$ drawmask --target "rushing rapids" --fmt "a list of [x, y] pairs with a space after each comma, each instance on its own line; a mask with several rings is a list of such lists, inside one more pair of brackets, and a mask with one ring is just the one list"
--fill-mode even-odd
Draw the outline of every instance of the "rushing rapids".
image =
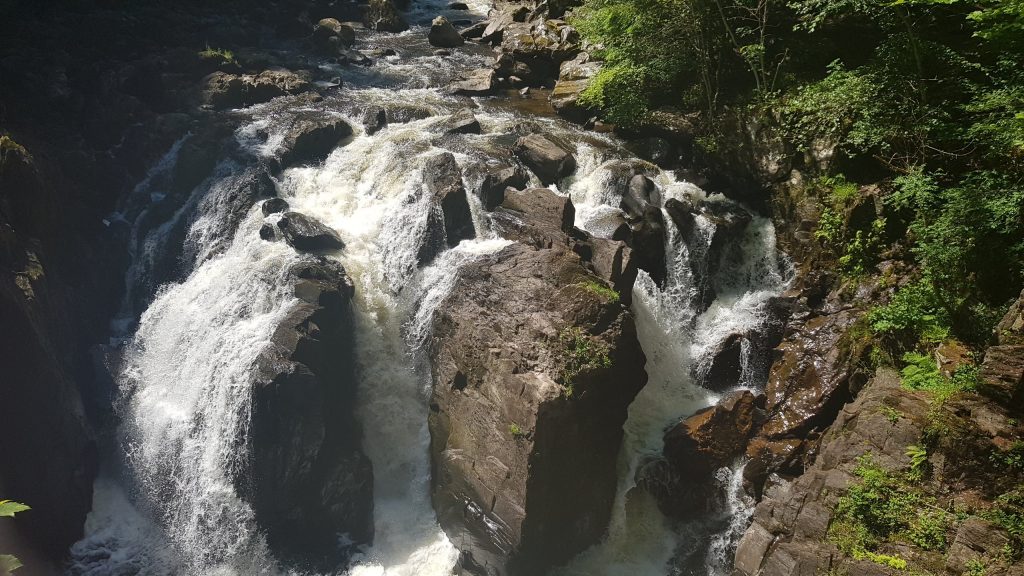
[[[354, 283], [353, 318], [357, 419], [363, 428], [362, 447], [373, 467], [373, 545], [353, 547], [345, 534], [336, 535], [343, 559], [327, 573], [439, 576], [451, 574], [460, 554], [439, 525], [430, 498], [430, 438], [427, 426], [430, 373], [424, 357], [434, 311], [458, 280], [460, 268], [511, 244], [494, 230], [478, 198], [468, 194], [475, 234], [420, 266], [419, 243], [431, 208], [421, 194], [426, 164], [444, 150], [453, 154], [470, 191], [479, 187], [485, 165], [514, 163], [510, 150], [524, 125], [574, 145], [578, 169], [552, 188], [574, 201], [577, 227], [600, 237], [611, 237], [621, 198], [608, 190], [615, 165], [633, 157], [615, 137], [587, 132], [563, 121], [520, 111], [504, 97], [476, 101], [481, 134], [446, 136], [445, 127], [468, 100], [446, 95], [441, 89], [458, 71], [487, 64], [485, 53], [471, 48], [436, 57], [425, 41], [424, 22], [444, 9], [424, 3], [411, 11], [412, 31], [397, 35], [360, 32], [360, 46], [398, 50], [367, 68], [341, 70], [347, 84], [316, 103], [290, 96], [247, 109], [242, 127], [233, 135], [241, 152], [224, 162], [158, 225], [148, 224], [149, 203], [162, 200], [182, 142], [178, 142], [125, 203], [121, 216], [133, 224], [127, 299], [114, 328], [126, 340], [118, 366], [120, 426], [96, 489], [86, 537], [73, 548], [69, 574], [280, 574], [309, 572], [301, 562], [275, 556], [239, 479], [249, 462], [254, 369], [280, 324], [300, 306], [287, 274], [302, 258], [288, 244], [260, 239], [265, 217], [256, 198], [233, 194], [262, 162], [279, 157], [285, 131], [296, 114], [336, 115], [355, 127], [355, 133], [320, 164], [287, 168], [272, 180], [274, 190], [296, 211], [316, 218], [341, 236], [345, 249], [332, 253]], [[698, 385], [718, 345], [732, 334], [765, 331], [768, 300], [782, 292], [786, 279], [770, 222], [758, 216], [722, 250], [711, 250], [717, 223], [699, 214], [691, 230], [679, 231], [663, 208], [668, 199], [736, 208], [665, 171], [654, 178], [667, 224], [665, 281], [659, 284], [643, 271], [636, 281], [632, 306], [650, 380], [630, 407], [618, 464], [618, 488], [606, 537], [558, 571], [564, 574], [727, 574], [734, 545], [751, 512], [741, 485], [742, 460], [717, 472], [725, 496], [712, 517], [680, 523], [665, 516], [636, 480], [642, 465], [660, 455], [665, 427], [715, 402], [722, 396]], [[764, 381], [766, 351], [744, 340], [740, 386], [756, 388]], [[359, 128], [365, 110], [407, 110], [408, 122], [394, 123], [374, 133]], [[155, 274], [164, 252], [183, 242], [182, 271], [175, 277]], [[723, 258], [724, 266], [708, 266], [711, 258]], [[485, 7], [471, 6], [477, 18]], [[187, 231], [177, 241], [174, 228]]]

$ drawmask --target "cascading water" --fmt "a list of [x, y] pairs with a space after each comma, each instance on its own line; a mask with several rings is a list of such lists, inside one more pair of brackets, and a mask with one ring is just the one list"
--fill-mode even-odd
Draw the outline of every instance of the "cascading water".
[[[476, 112], [483, 134], [445, 137], [444, 125], [465, 102], [436, 90], [461, 69], [486, 64], [482, 51], [463, 50], [448, 58], [433, 56], [421, 26], [401, 35], [360, 34], [364, 47], [397, 47], [401, 56], [384, 58], [365, 70], [344, 69], [347, 87], [317, 103], [284, 99], [251, 108], [235, 139], [254, 158], [277, 156], [290, 119], [299, 112], [341, 116], [357, 127], [363, 109], [407, 110], [412, 121], [392, 124], [374, 135], [359, 132], [320, 165], [287, 169], [275, 180], [276, 191], [298, 211], [317, 218], [340, 233], [346, 248], [336, 255], [355, 284], [354, 322], [359, 389], [357, 414], [364, 430], [363, 447], [374, 468], [374, 544], [355, 553], [347, 570], [352, 575], [449, 576], [459, 554], [439, 527], [431, 506], [427, 405], [431, 379], [420, 349], [429, 336], [431, 315], [457, 280], [461, 266], [510, 243], [495, 236], [475, 199], [471, 201], [477, 237], [443, 252], [426, 267], [417, 267], [417, 232], [425, 226], [426, 206], [421, 194], [423, 162], [444, 150], [453, 153], [470, 187], [479, 182], [482, 165], [510, 162], [510, 148], [524, 122], [576, 145], [577, 174], [560, 184], [577, 206], [577, 225], [600, 237], [612, 236], [620, 198], [607, 189], [609, 161], [631, 158], [618, 141], [547, 117], [527, 117], [495, 100], [480, 100]], [[188, 217], [186, 261], [192, 268], [181, 281], [162, 286], [139, 319], [121, 363], [121, 456], [97, 482], [86, 538], [74, 547], [69, 574], [289, 574], [272, 556], [248, 502], [236, 491], [234, 480], [244, 469], [253, 364], [296, 301], [285, 273], [299, 256], [283, 242], [264, 242], [257, 232], [264, 219], [258, 206], [249, 205], [233, 225], [222, 225], [238, 208], [222, 197], [252, 165], [227, 160], [161, 225], [133, 235], [133, 262], [121, 327], [132, 327], [134, 305], [143, 300], [156, 252], [164, 248], [172, 222]], [[561, 570], [564, 574], [651, 575], [671, 574], [683, 541], [699, 533], [707, 574], [724, 575], [735, 539], [745, 525], [750, 505], [741, 495], [741, 462], [718, 473], [728, 495], [720, 517], [681, 525], [661, 515], [653, 498], [637, 486], [637, 472], [645, 461], [660, 454], [665, 427], [717, 401], [720, 395], [699, 387], [695, 378], [717, 344], [730, 334], [762, 330], [767, 300], [784, 288], [770, 222], [757, 216], [723, 257], [729, 262], [713, 275], [705, 273], [714, 223], [700, 214], [686, 238], [671, 224], [666, 238], [667, 278], [661, 287], [642, 271], [634, 289], [633, 311], [647, 361], [648, 384], [631, 406], [619, 459], [619, 488], [607, 537]], [[662, 199], [726, 203], [663, 171], [655, 179]], [[145, 196], [157, 198], [181, 142], [137, 189], [134, 213], [145, 210]], [[746, 344], [742, 386], [756, 386], [755, 353]], [[715, 297], [706, 308], [697, 304], [702, 282], [711, 284]], [[422, 21], [443, 9], [420, 4], [411, 17]]]

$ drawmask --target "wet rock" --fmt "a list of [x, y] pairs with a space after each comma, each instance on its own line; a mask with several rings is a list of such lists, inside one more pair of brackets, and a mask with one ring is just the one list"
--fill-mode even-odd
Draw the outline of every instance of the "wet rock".
[[216, 109], [237, 108], [266, 102], [280, 96], [298, 94], [312, 89], [312, 84], [306, 79], [283, 68], [264, 71], [256, 75], [238, 76], [217, 71], [203, 79], [202, 102]]
[[281, 156], [281, 163], [282, 167], [298, 164], [317, 162], [325, 158], [346, 138], [352, 135], [352, 129], [347, 122], [337, 117], [324, 116], [319, 114], [303, 114], [296, 117], [286, 133], [282, 144], [284, 151]]
[[368, 135], [372, 135], [378, 132], [382, 129], [387, 126], [388, 122], [387, 113], [385, 109], [381, 108], [365, 110], [362, 121], [364, 132]]
[[301, 252], [312, 252], [338, 250], [344, 248], [344, 244], [337, 232], [311, 217], [294, 211], [288, 211], [283, 214], [277, 225], [283, 237], [292, 247]]
[[373, 60], [366, 55], [359, 51], [350, 49], [341, 49], [337, 58], [339, 63], [344, 64], [363, 66], [369, 66], [373, 64]]
[[681, 471], [696, 476], [706, 475], [718, 468], [730, 464], [732, 459], [744, 453], [748, 439], [752, 434], [755, 421], [755, 397], [749, 390], [740, 390], [727, 395], [714, 406], [701, 410], [677, 424], [664, 436], [664, 454], [667, 460]]
[[259, 234], [260, 238], [267, 241], [271, 241], [276, 238], [276, 234], [274, 228], [271, 224], [262, 224], [259, 230]]
[[521, 189], [527, 185], [529, 179], [527, 174], [517, 166], [500, 166], [489, 169], [476, 193], [487, 211], [492, 211], [504, 201], [505, 192], [506, 188]]
[[567, 233], [572, 230], [575, 213], [575, 209], [568, 197], [561, 196], [546, 188], [534, 188], [523, 190], [508, 188], [505, 192], [501, 207], [493, 213], [493, 221], [504, 237], [522, 242], [540, 248], [548, 248], [568, 241]]
[[460, 35], [465, 39], [479, 39], [483, 34], [486, 29], [488, 24], [486, 21], [482, 21], [464, 28], [460, 31]]
[[513, 148], [513, 153], [529, 168], [536, 174], [543, 184], [548, 185], [554, 183], [575, 171], [576, 167], [576, 161], [572, 153], [543, 135], [535, 133], [519, 139]]
[[[474, 226], [465, 188], [463, 184], [461, 171], [453, 155], [446, 152], [429, 159], [424, 167], [424, 185], [440, 207], [443, 217], [445, 239], [447, 246], [452, 247], [465, 239], [472, 239], [475, 235]], [[425, 260], [421, 258], [421, 263]]]
[[358, 381], [355, 375], [353, 324], [350, 301], [355, 290], [342, 265], [328, 259], [308, 257], [289, 270], [299, 302], [275, 330], [271, 345], [257, 362], [251, 419], [252, 474], [246, 474], [239, 492], [249, 494], [259, 524], [267, 530], [268, 541], [273, 548], [289, 554], [306, 554], [330, 558], [337, 553], [336, 535], [343, 533], [358, 544], [373, 542], [373, 473], [370, 461], [361, 451], [361, 429], [354, 412]]
[[670, 198], [665, 201], [664, 207], [670, 218], [683, 238], [688, 238], [694, 228], [696, 221], [696, 217], [699, 212], [693, 203], [679, 200], [675, 198]]
[[430, 30], [428, 33], [428, 41], [431, 45], [442, 48], [454, 48], [463, 45], [465, 41], [451, 23], [444, 16], [438, 16], [432, 22]]
[[700, 380], [702, 386], [715, 391], [721, 391], [736, 386], [739, 382], [742, 372], [743, 345], [747, 340], [744, 334], [729, 334], [726, 339], [719, 343], [711, 353], [711, 363], [707, 371]]
[[333, 18], [324, 18], [318, 22], [314, 28], [313, 37], [314, 45], [322, 52], [332, 54], [337, 52], [339, 48], [344, 48], [351, 47], [355, 41], [355, 31], [350, 25], [344, 24]]
[[920, 441], [921, 424], [929, 410], [928, 399], [919, 393], [901, 388], [898, 374], [890, 370], [880, 370], [873, 380], [865, 386], [854, 402], [844, 407], [821, 441], [820, 453], [812, 466], [792, 482], [774, 482], [765, 492], [753, 515], [753, 522], [739, 542], [735, 556], [735, 567], [741, 575], [787, 576], [822, 569], [860, 574], [859, 561], [843, 557], [828, 539], [828, 529], [836, 502], [856, 479], [853, 473], [861, 456], [870, 450], [874, 463], [888, 470], [904, 469], [910, 464], [905, 448]]
[[367, 27], [378, 31], [389, 32], [402, 32], [409, 28], [408, 24], [402, 16], [392, 0], [369, 0], [365, 15], [365, 23]]
[[496, 74], [494, 70], [490, 69], [479, 69], [462, 74], [462, 75], [450, 85], [450, 91], [454, 94], [458, 95], [477, 96], [489, 95], [494, 91], [496, 82]]
[[[518, 243], [463, 268], [455, 288], [436, 311], [430, 354], [433, 370], [433, 389], [430, 416], [433, 503], [442, 527], [462, 554], [462, 570], [495, 575], [543, 573], [599, 540], [606, 529], [616, 488], [616, 459], [628, 405], [646, 381], [643, 354], [636, 339], [632, 316], [625, 307], [583, 287], [586, 280], [600, 282], [567, 247], [570, 237], [557, 230], [564, 227], [572, 204], [552, 210], [528, 197], [506, 197], [506, 205], [515, 205], [521, 218], [541, 217], [561, 236], [545, 249]], [[565, 347], [577, 345], [580, 338], [609, 361], [589, 363], [582, 370], [566, 365]]]
[[434, 50], [433, 54], [436, 56], [449, 56], [451, 55], [451, 51], [446, 49], [436, 49], [438, 50]]
[[289, 209], [289, 205], [287, 201], [279, 197], [275, 197], [264, 201], [261, 205], [261, 210], [264, 216], [268, 216], [277, 213], [285, 212]]
[[571, 120], [582, 123], [594, 115], [594, 110], [579, 104], [580, 94], [589, 86], [591, 79], [600, 71], [600, 63], [589, 61], [589, 55], [585, 52], [581, 52], [578, 56], [571, 60], [564, 62], [560, 65], [558, 79], [549, 97], [553, 107], [558, 114]]
[[479, 122], [470, 108], [463, 108], [452, 115], [445, 128], [445, 134], [479, 134], [482, 130]]
[[465, 11], [469, 9], [468, 5], [463, 2], [452, 2], [448, 4], [448, 9], [452, 10]]

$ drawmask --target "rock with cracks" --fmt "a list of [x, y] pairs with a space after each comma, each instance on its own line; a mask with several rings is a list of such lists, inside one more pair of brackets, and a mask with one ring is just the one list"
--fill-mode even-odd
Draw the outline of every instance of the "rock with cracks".
[[[588, 259], [596, 250], [583, 250], [571, 236], [572, 206], [549, 190], [535, 192], [536, 202], [508, 198], [499, 214], [510, 227], [536, 228], [536, 233], [462, 270], [457, 285], [436, 311], [430, 357], [433, 370], [433, 390], [430, 416], [433, 500], [441, 525], [461, 553], [463, 570], [481, 575], [538, 574], [565, 562], [600, 539], [608, 523], [617, 483], [616, 460], [628, 405], [646, 382], [645, 359], [638, 343], [632, 314], [620, 301], [590, 287], [605, 283]], [[543, 232], [550, 236], [546, 242], [532, 242]]]

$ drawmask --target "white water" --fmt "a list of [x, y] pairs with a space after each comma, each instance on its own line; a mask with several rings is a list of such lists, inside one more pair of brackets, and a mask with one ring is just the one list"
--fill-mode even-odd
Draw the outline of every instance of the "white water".
[[[438, 137], [449, 114], [466, 104], [429, 88], [463, 68], [484, 62], [479, 55], [458, 53], [452, 60], [433, 57], [422, 47], [422, 28], [400, 35], [370, 35], [368, 45], [397, 46], [413, 55], [385, 59], [367, 70], [344, 71], [372, 87], [347, 90], [318, 104], [292, 107], [284, 100], [251, 109], [254, 118], [237, 132], [238, 142], [257, 158], [276, 154], [289, 116], [298, 111], [342, 115], [358, 125], [357, 111], [369, 106], [427, 109], [433, 116], [390, 126], [371, 137], [360, 133], [319, 166], [289, 169], [278, 178], [278, 192], [297, 210], [316, 217], [339, 232], [347, 247], [337, 255], [356, 285], [354, 306], [357, 369], [360, 382], [357, 412], [364, 429], [364, 450], [374, 466], [375, 541], [340, 570], [356, 576], [448, 576], [459, 555], [438, 525], [429, 500], [429, 437], [426, 422], [430, 377], [419, 350], [429, 336], [432, 313], [457, 280], [459, 267], [509, 244], [493, 235], [475, 200], [473, 206], [477, 237], [439, 255], [429, 267], [416, 269], [416, 235], [425, 226], [426, 204], [420, 194], [422, 161], [446, 149], [454, 153], [469, 182], [474, 165], [509, 161], [509, 135], [524, 116], [481, 100], [477, 114], [485, 133], [451, 140]], [[295, 302], [284, 273], [297, 256], [284, 243], [260, 241], [257, 230], [264, 219], [256, 206], [229, 238], [217, 224], [225, 208], [217, 198], [238, 165], [222, 163], [215, 177], [197, 188], [173, 219], [195, 210], [188, 236], [197, 266], [181, 283], [163, 287], [139, 320], [122, 368], [122, 456], [97, 483], [86, 538], [74, 548], [70, 574], [194, 574], [211, 575], [286, 574], [270, 554], [248, 504], [235, 491], [231, 477], [244, 469], [252, 363], [269, 341], [272, 330]], [[619, 488], [607, 537], [562, 570], [566, 575], [657, 576], [669, 573], [683, 534], [702, 528], [675, 525], [659, 512], [653, 499], [636, 485], [636, 471], [649, 458], [659, 455], [665, 428], [719, 398], [694, 384], [690, 372], [728, 334], [754, 329], [764, 321], [765, 300], [783, 290], [770, 222], [756, 217], [735, 258], [714, 281], [718, 297], [705, 312], [692, 309], [696, 286], [689, 260], [703, 258], [714, 225], [700, 216], [694, 238], [683, 238], [668, 224], [668, 282], [661, 289], [643, 272], [636, 282], [633, 306], [640, 342], [647, 356], [648, 384], [630, 407], [619, 462]], [[607, 191], [607, 160], [629, 157], [614, 138], [588, 133], [550, 118], [529, 118], [543, 129], [577, 145], [578, 173], [560, 184], [577, 206], [577, 225], [599, 236], [611, 236], [619, 198]], [[725, 575], [735, 538], [747, 522], [751, 504], [740, 497], [741, 465], [720, 472], [730, 496], [726, 504], [727, 529], [707, 536], [708, 575]], [[133, 233], [134, 260], [128, 286], [141, 289], [171, 224], [164, 224], [140, 238]], [[663, 172], [655, 179], [663, 197], [706, 199], [701, 189]], [[137, 195], [157, 195], [181, 142], [137, 189]], [[434, 8], [421, 8], [413, 17], [432, 15]], [[124, 317], [118, 327], [131, 327], [134, 318]]]

